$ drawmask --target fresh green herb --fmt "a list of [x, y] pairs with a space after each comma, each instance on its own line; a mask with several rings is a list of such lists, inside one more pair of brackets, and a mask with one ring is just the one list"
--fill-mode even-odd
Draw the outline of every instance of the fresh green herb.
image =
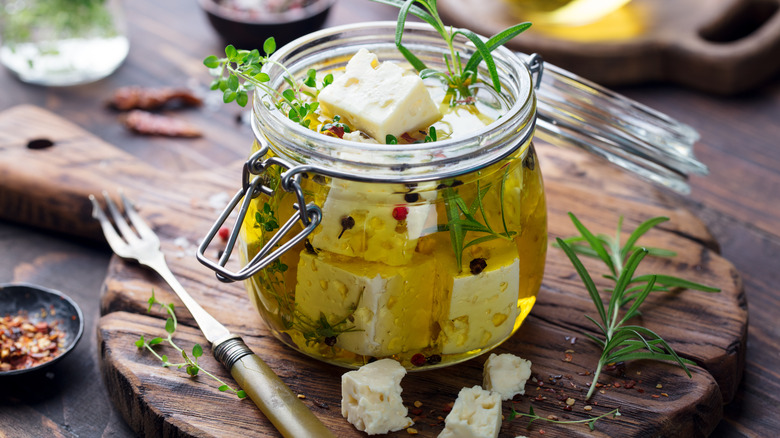
[[[424, 143], [433, 142], [437, 141], [437, 132], [435, 127], [431, 126], [427, 132], [421, 130], [420, 133], [426, 135], [422, 141], [419, 140], [413, 142], [415, 143]], [[399, 143], [398, 138], [391, 134], [387, 134], [385, 140], [386, 144], [394, 145]], [[409, 135], [405, 138], [411, 138]]]
[[[220, 90], [223, 94], [223, 102], [229, 103], [234, 101], [243, 108], [248, 102], [248, 91], [259, 90], [271, 99], [276, 108], [285, 112], [290, 120], [308, 128], [311, 123], [310, 116], [314, 114], [318, 107], [318, 102], [305, 100], [304, 95], [315, 97], [321, 89], [316, 87], [316, 72], [313, 68], [309, 70], [303, 82], [309, 89], [303, 89], [302, 84], [296, 81], [284, 65], [270, 58], [276, 48], [275, 38], [269, 37], [263, 44], [264, 55], [260, 54], [259, 50], [238, 50], [232, 45], [228, 45], [225, 49], [225, 57], [221, 58], [214, 55], [209, 56], [202, 61], [216, 78], [211, 85], [211, 90]], [[291, 87], [282, 91], [273, 88], [269, 85], [270, 76], [261, 70], [265, 64], [271, 64], [279, 66], [286, 74], [284, 80]], [[332, 83], [333, 77], [329, 75], [323, 79], [322, 88]]]
[[343, 138], [344, 133], [350, 133], [351, 131], [350, 127], [344, 123], [341, 122], [341, 116], [338, 115], [334, 115], [332, 121], [332, 122], [324, 124], [319, 131], [322, 132], [329, 131], [340, 138]]
[[[502, 31], [485, 41], [475, 33], [467, 29], [456, 29], [444, 25], [437, 10], [436, 0], [372, 0], [376, 2], [400, 8], [397, 23], [395, 38], [395, 43], [398, 49], [414, 68], [420, 72], [421, 77], [438, 77], [452, 88], [457, 90], [464, 96], [470, 95], [468, 87], [477, 81], [477, 67], [484, 60], [491, 78], [494, 90], [500, 91], [500, 83], [495, 63], [491, 52], [527, 29], [532, 25], [527, 22], [517, 24]], [[443, 57], [448, 71], [442, 72], [429, 68], [416, 56], [402, 44], [403, 34], [407, 17], [409, 12], [431, 25], [442, 37], [446, 41], [450, 54]], [[457, 35], [461, 35], [473, 43], [476, 49], [464, 67], [460, 54], [454, 50], [454, 42]]]
[[305, 340], [306, 345], [309, 346], [318, 343], [324, 343], [332, 348], [337, 341], [338, 336], [343, 333], [359, 331], [350, 320], [355, 310], [354, 306], [348, 315], [341, 320], [333, 324], [329, 322], [324, 314], [320, 313], [319, 319], [314, 320], [300, 312], [296, 312], [296, 326], [301, 332]]
[[[143, 335], [134, 343], [139, 348], [145, 348], [161, 361], [163, 367], [177, 367], [178, 369], [185, 368], [185, 370], [190, 376], [195, 377], [202, 372], [218, 382], [220, 385], [218, 389], [223, 392], [228, 391], [235, 393], [240, 398], [246, 398], [246, 393], [242, 390], [236, 390], [217, 377], [201, 367], [198, 362], [198, 358], [202, 356], [203, 350], [199, 344], [195, 344], [192, 349], [191, 355], [178, 346], [173, 340], [173, 336], [177, 328], [177, 319], [174, 310], [174, 304], [165, 304], [159, 301], [155, 297], [153, 290], [152, 295], [148, 300], [149, 306], [147, 310], [149, 313], [155, 304], [159, 305], [166, 311], [169, 316], [166, 321], [165, 328], [167, 335], [166, 339], [157, 337], [147, 341]], [[180, 353], [184, 361], [181, 363], [174, 363], [170, 362], [167, 356], [158, 354], [153, 347], [165, 341]]]
[[[510, 241], [517, 232], [508, 230], [504, 219], [505, 209], [503, 196], [500, 203], [503, 231], [499, 232], [495, 231], [487, 220], [482, 201], [493, 185], [489, 183], [482, 187], [481, 182], [477, 180], [477, 194], [469, 207], [456, 190], [452, 186], [443, 188], [443, 194], [448, 223], [438, 225], [438, 231], [449, 231], [458, 269], [462, 271], [462, 255], [465, 248], [499, 238]], [[486, 233], [487, 235], [476, 238], [466, 242], [466, 236], [468, 232]], [[476, 216], [477, 212], [481, 213], [484, 223], [480, 222]], [[503, 195], [503, 187], [507, 172], [502, 179], [501, 191]]]
[[87, 37], [99, 30], [104, 36], [113, 36], [117, 34], [113, 18], [105, 0], [41, 0], [26, 2], [22, 5], [11, 4], [6, 7], [0, 7], [0, 20], [3, 24], [0, 28], [0, 36], [6, 45], [12, 47], [16, 44], [30, 41], [35, 37], [34, 32], [38, 30], [44, 30], [49, 34], [53, 35], [54, 39], [61, 38]]
[[437, 132], [434, 126], [431, 126], [425, 136], [424, 141], [425, 143], [438, 141], [437, 140]]
[[537, 420], [558, 424], [579, 424], [583, 423], [587, 424], [591, 431], [595, 430], [595, 425], [596, 421], [611, 415], [615, 418], [621, 416], [620, 412], [617, 408], [597, 417], [592, 417], [588, 419], [576, 420], [558, 420], [539, 416], [535, 414], [532, 406], [529, 406], [529, 413], [516, 412], [513, 408], [508, 418], [509, 422], [510, 421], [518, 417], [526, 417], [530, 418], [528, 425]]
[[[587, 319], [594, 323], [604, 336], [604, 340], [586, 333], [588, 337], [603, 348], [586, 400], [593, 394], [602, 368], [608, 364], [637, 359], [647, 359], [676, 362], [691, 377], [688, 366], [696, 363], [680, 357], [659, 335], [647, 328], [635, 325], [625, 325], [628, 321], [640, 314], [639, 307], [652, 291], [667, 291], [671, 288], [685, 288], [718, 293], [719, 289], [667, 275], [641, 275], [634, 277], [637, 266], [646, 255], [673, 256], [673, 252], [636, 246], [638, 239], [654, 226], [669, 219], [664, 217], [652, 218], [639, 225], [630, 235], [626, 243], [621, 247], [620, 231], [623, 225], [621, 216], [614, 239], [607, 236], [592, 234], [572, 213], [568, 214], [582, 236], [566, 239], [556, 239], [557, 244], [567, 255], [577, 271], [598, 311], [600, 322], [586, 315]], [[611, 294], [606, 310], [594, 281], [577, 256], [577, 253], [601, 259], [610, 270], [611, 274], [604, 276], [616, 282], [614, 288], [606, 290]], [[630, 304], [629, 309], [620, 317], [620, 309]]]
[[279, 228], [278, 222], [276, 218], [275, 214], [270, 204], [266, 202], [263, 205], [263, 210], [255, 212], [255, 227], [259, 227], [268, 232], [274, 231]]

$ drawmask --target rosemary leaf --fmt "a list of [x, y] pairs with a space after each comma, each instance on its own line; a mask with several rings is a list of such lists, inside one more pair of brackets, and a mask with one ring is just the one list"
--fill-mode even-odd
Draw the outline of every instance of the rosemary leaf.
[[[641, 261], [648, 255], [669, 255], [671, 251], [657, 249], [652, 252], [646, 248], [636, 246], [638, 239], [655, 226], [669, 219], [664, 217], [655, 217], [641, 223], [629, 236], [624, 246], [620, 246], [620, 233], [622, 226], [622, 216], [618, 222], [618, 227], [614, 238], [594, 235], [570, 212], [570, 217], [581, 236], [566, 239], [556, 238], [557, 246], [563, 250], [579, 275], [596, 307], [600, 321], [585, 315], [599, 330], [604, 336], [603, 340], [586, 333], [587, 337], [595, 342], [602, 350], [586, 400], [593, 394], [602, 368], [609, 363], [640, 359], [674, 362], [691, 377], [688, 366], [696, 363], [679, 356], [665, 340], [647, 327], [626, 324], [640, 314], [639, 309], [651, 292], [668, 291], [670, 287], [691, 289], [717, 293], [720, 289], [671, 276], [658, 274], [634, 275]], [[587, 270], [579, 259], [578, 254], [598, 258], [604, 262], [611, 274], [603, 276], [614, 282], [614, 287], [605, 289], [611, 296], [605, 311], [601, 295]], [[629, 308], [620, 316], [621, 308], [630, 304]]]

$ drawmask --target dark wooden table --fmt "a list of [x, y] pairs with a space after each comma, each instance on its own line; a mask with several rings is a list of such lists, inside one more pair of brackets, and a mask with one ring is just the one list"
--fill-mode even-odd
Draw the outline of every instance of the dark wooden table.
[[[750, 314], [746, 372], [735, 400], [725, 407], [725, 417], [713, 436], [774, 436], [780, 427], [780, 376], [777, 365], [780, 355], [780, 323], [777, 315], [780, 305], [780, 147], [780, 77], [748, 96], [719, 98], [674, 87], [659, 85], [625, 88], [621, 92], [697, 128], [703, 134], [695, 154], [710, 167], [710, 176], [691, 178], [692, 194], [674, 198], [702, 219], [720, 244], [722, 254], [738, 268], [744, 282]], [[182, 116], [201, 125], [207, 136], [196, 141], [138, 137], [127, 132], [117, 120], [117, 113], [106, 109], [104, 102], [115, 88], [125, 85], [166, 86], [185, 84], [204, 88], [209, 79], [200, 61], [208, 54], [219, 53], [224, 46], [194, 2], [186, 0], [151, 1], [125, 2], [132, 48], [126, 63], [112, 76], [94, 84], [60, 89], [43, 88], [20, 83], [6, 70], [0, 68], [0, 111], [22, 103], [39, 105], [79, 125], [108, 142], [171, 173], [206, 168], [242, 159], [248, 150], [249, 130], [235, 121], [239, 109], [224, 106], [218, 101], [209, 101], [203, 109], [182, 112]], [[110, 403], [99, 373], [95, 329], [99, 314], [99, 295], [110, 255], [107, 246], [0, 221], [0, 282], [29, 282], [62, 290], [78, 301], [86, 316], [86, 334], [74, 353], [37, 380], [0, 381], [0, 436], [130, 436], [134, 434]], [[332, 12], [327, 25], [370, 20], [395, 19], [394, 9], [358, 0], [339, 0]]]

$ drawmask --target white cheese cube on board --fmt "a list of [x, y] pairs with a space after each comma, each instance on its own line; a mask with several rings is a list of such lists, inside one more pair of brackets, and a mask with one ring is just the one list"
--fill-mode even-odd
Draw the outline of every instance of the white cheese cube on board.
[[509, 335], [513, 329], [518, 312], [519, 280], [519, 261], [516, 246], [512, 245], [503, 248], [495, 247], [487, 258], [487, 266], [481, 273], [474, 275], [469, 270], [469, 260], [464, 252], [463, 263], [465, 267], [462, 273], [455, 274], [453, 269], [446, 269], [451, 265], [456, 265], [445, 260], [445, 266], [440, 268], [446, 297], [449, 289], [450, 303], [447, 317], [442, 320], [441, 324], [443, 335], [442, 350], [444, 354], [462, 353], [494, 344]]
[[435, 270], [433, 259], [419, 255], [409, 266], [393, 267], [352, 258], [330, 255], [324, 252], [316, 255], [303, 251], [298, 265], [295, 298], [296, 310], [315, 322], [323, 314], [331, 325], [344, 321], [341, 329], [349, 327], [353, 330], [338, 334], [336, 346], [357, 354], [380, 357], [427, 347], [431, 342], [432, 312], [435, 276], [430, 274]]
[[403, 366], [391, 359], [384, 359], [365, 365], [358, 370], [348, 372], [342, 375], [342, 391], [341, 412], [344, 417], [359, 430], [363, 431], [370, 435], [387, 433], [405, 428], [412, 424], [411, 419], [407, 416], [408, 412], [402, 401], [401, 396], [402, 389], [400, 383], [406, 372]]
[[511, 354], [491, 354], [484, 365], [483, 374], [483, 387], [487, 390], [500, 393], [502, 400], [510, 400], [516, 395], [520, 395], [525, 394], [525, 384], [531, 375], [531, 362], [527, 360]]
[[[376, 184], [333, 179], [326, 198], [322, 206], [322, 221], [312, 234], [311, 242], [314, 247], [338, 254], [355, 257], [361, 257], [369, 261], [377, 261], [394, 266], [408, 264], [412, 257], [429, 215], [436, 215], [435, 205], [436, 191], [431, 187], [420, 185], [412, 192], [402, 184]], [[406, 218], [401, 222], [392, 215], [395, 207], [406, 208]], [[342, 222], [347, 217], [351, 217], [355, 224], [349, 229], [345, 229]], [[406, 202], [406, 195], [414, 195], [417, 199], [413, 202]]]
[[437, 437], [441, 438], [493, 438], [497, 437], [501, 427], [501, 399], [499, 394], [485, 390], [478, 386], [461, 389], [451, 411], [445, 419], [445, 427]]
[[349, 61], [343, 74], [337, 77], [333, 83], [323, 89], [318, 97], [322, 114], [327, 117], [340, 116], [355, 128], [365, 132], [381, 143], [385, 143], [386, 136], [390, 134], [399, 137], [404, 133], [426, 128], [441, 118], [441, 114], [420, 77], [412, 71], [407, 71], [392, 62], [379, 63], [375, 55], [362, 47]]

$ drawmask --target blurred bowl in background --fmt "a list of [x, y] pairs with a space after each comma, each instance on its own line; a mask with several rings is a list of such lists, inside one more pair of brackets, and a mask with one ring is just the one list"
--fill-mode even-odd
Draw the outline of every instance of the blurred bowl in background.
[[215, 30], [223, 39], [226, 44], [231, 44], [240, 49], [262, 49], [263, 42], [269, 37], [273, 36], [278, 47], [322, 27], [335, 0], [198, 0]]

